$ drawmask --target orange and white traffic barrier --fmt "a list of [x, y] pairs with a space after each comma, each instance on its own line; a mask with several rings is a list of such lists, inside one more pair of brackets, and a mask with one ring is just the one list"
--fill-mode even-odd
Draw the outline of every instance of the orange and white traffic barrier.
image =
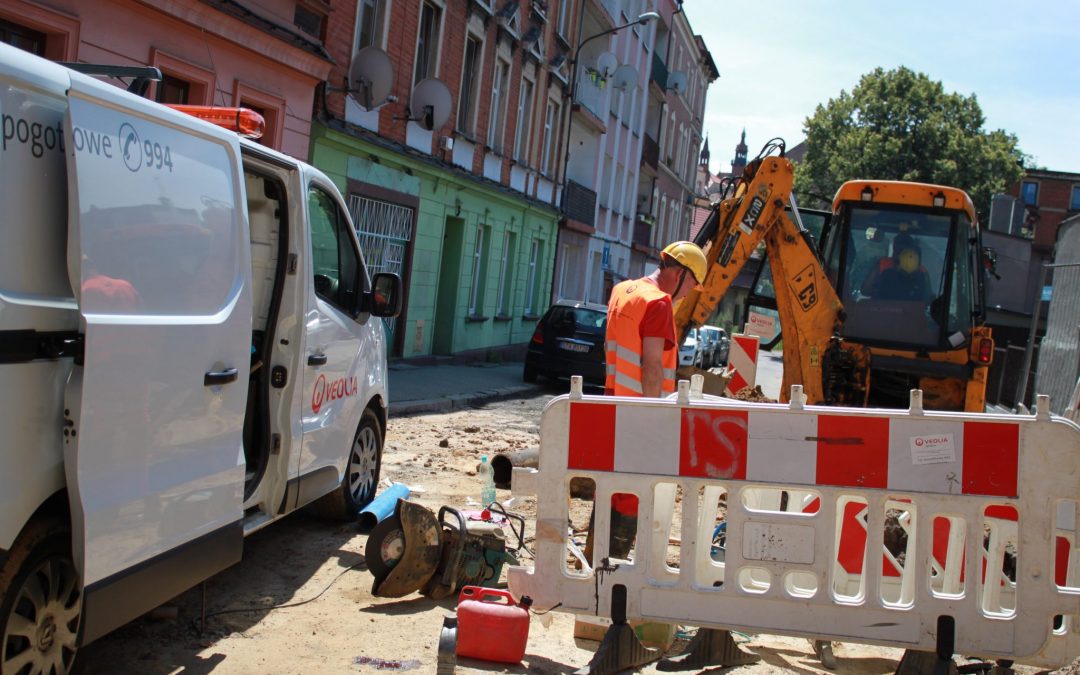
[[[553, 399], [542, 415], [539, 469], [514, 469], [514, 494], [537, 496], [535, 565], [509, 569], [510, 589], [515, 596], [531, 595], [538, 610], [553, 608], [582, 615], [610, 616], [612, 600], [624, 597], [627, 618], [876, 644], [934, 652], [942, 625], [951, 626], [955, 653], [1058, 667], [1080, 654], [1080, 562], [1080, 482], [1080, 425], [1050, 414], [1048, 399], [1039, 397], [1036, 415], [1001, 415], [924, 411], [917, 390], [907, 411], [806, 406], [799, 387], [793, 388], [791, 404], [760, 404], [711, 397], [691, 398], [689, 383], [682, 381], [676, 396], [660, 399], [584, 396], [576, 383], [570, 395]], [[599, 569], [576, 569], [567, 552], [570, 480], [593, 479], [598, 504], [621, 492], [639, 497], [638, 536], [628, 560], [609, 559], [610, 509], [595, 508], [594, 557]]]
[[729, 347], [728, 368], [734, 371], [725, 389], [725, 395], [733, 396], [745, 387], [754, 387], [756, 383], [756, 375], [759, 347], [759, 337], [755, 335], [732, 334]]

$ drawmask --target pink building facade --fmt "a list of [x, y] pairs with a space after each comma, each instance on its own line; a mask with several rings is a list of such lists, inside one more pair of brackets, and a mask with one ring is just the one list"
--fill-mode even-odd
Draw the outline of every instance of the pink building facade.
[[321, 3], [299, 3], [294, 0], [265, 0], [242, 12], [234, 3], [173, 0], [151, 4], [127, 0], [0, 0], [0, 30], [5, 41], [52, 60], [123, 66], [157, 66], [165, 79], [151, 85], [149, 96], [163, 102], [226, 106], [242, 105], [261, 111], [268, 125], [262, 143], [296, 157], [308, 157], [315, 86], [328, 77], [332, 64], [321, 43], [326, 17]]
[[649, 91], [650, 95], [646, 119], [649, 152], [642, 162], [642, 172], [639, 182], [639, 218], [635, 248], [640, 251], [642, 264], [658, 261], [656, 251], [672, 241], [692, 238], [699, 155], [698, 150], [701, 146], [704, 109], [708, 85], [719, 77], [719, 72], [701, 37], [694, 34], [683, 12], [677, 11], [674, 2], [663, 2], [660, 11], [665, 22], [658, 37]]
[[[692, 194], [707, 86], [718, 74], [702, 40], [694, 34], [674, 0], [628, 1], [584, 0], [580, 33], [584, 43], [577, 56], [578, 81], [571, 111], [562, 225], [560, 229], [553, 292], [554, 297], [605, 303], [612, 286], [621, 279], [644, 275], [666, 242], [687, 237], [692, 211], [688, 203]], [[641, 25], [636, 22], [650, 11], [660, 16]], [[590, 36], [614, 30], [610, 35], [591, 41]]]

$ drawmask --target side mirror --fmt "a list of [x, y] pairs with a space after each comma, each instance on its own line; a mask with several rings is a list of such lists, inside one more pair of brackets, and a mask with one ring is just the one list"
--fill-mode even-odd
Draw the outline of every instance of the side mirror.
[[397, 274], [384, 272], [375, 274], [372, 283], [372, 290], [366, 294], [363, 303], [371, 314], [378, 317], [394, 317], [400, 313], [402, 302], [402, 283], [400, 278]]

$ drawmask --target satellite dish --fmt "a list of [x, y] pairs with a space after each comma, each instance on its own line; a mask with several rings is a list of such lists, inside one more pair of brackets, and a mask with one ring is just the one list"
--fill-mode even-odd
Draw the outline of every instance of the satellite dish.
[[599, 55], [596, 68], [604, 79], [610, 78], [615, 72], [618, 65], [618, 61], [616, 56], [610, 52], [604, 52]]
[[358, 104], [367, 110], [371, 110], [385, 103], [389, 96], [393, 79], [393, 67], [390, 58], [384, 50], [374, 46], [368, 46], [358, 51], [354, 56], [348, 74], [347, 88], [349, 95]]
[[409, 106], [410, 118], [418, 123], [428, 131], [443, 126], [449, 118], [452, 105], [452, 95], [446, 84], [435, 78], [428, 78], [418, 83], [413, 91]]
[[613, 76], [613, 87], [617, 89], [624, 90], [628, 87], [635, 85], [638, 78], [638, 72], [634, 67], [628, 64], [624, 64], [616, 69]]
[[681, 94], [687, 91], [687, 78], [685, 74], [679, 71], [675, 71], [668, 74], [667, 83], [667, 88], [673, 90], [677, 93]]

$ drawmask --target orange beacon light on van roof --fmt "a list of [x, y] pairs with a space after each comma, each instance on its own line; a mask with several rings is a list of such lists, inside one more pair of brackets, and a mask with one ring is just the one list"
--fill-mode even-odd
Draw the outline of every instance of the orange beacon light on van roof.
[[193, 105], [170, 104], [168, 107], [190, 115], [235, 132], [245, 137], [253, 139], [261, 138], [265, 130], [265, 121], [263, 116], [251, 109], [240, 107], [224, 107]]

